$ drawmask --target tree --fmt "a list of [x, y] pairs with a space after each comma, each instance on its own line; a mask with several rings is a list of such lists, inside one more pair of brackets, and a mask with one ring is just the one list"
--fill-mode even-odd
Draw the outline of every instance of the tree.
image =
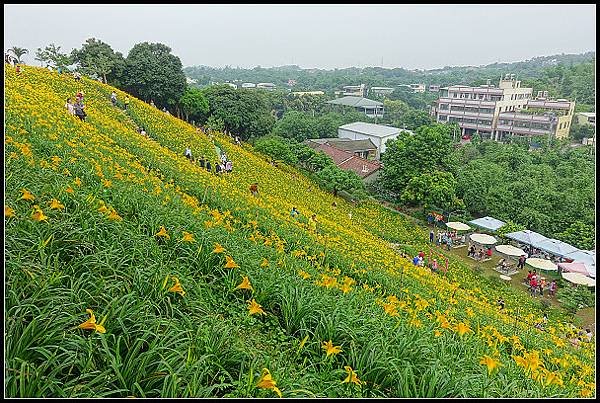
[[594, 226], [585, 223], [579, 220], [576, 220], [569, 225], [565, 230], [557, 235], [557, 239], [561, 240], [570, 244], [583, 250], [590, 250], [595, 248], [595, 235]]
[[15, 46], [12, 46], [14, 47], [8, 49], [8, 52], [12, 53], [15, 56], [17, 65], [22, 63], [21, 57], [24, 55], [29, 53], [28, 49]]
[[318, 137], [315, 120], [304, 113], [296, 111], [288, 111], [279, 122], [278, 121], [273, 130], [274, 134], [282, 137], [295, 139], [298, 143], [310, 138], [316, 138]]
[[578, 121], [574, 119], [571, 127], [570, 132], [571, 137], [575, 140], [581, 140], [584, 138], [592, 138], [595, 133], [595, 127], [590, 124], [579, 124]]
[[43, 66], [44, 62], [47, 66], [64, 69], [67, 65], [71, 64], [71, 58], [66, 54], [60, 52], [61, 46], [57, 46], [52, 43], [44, 49], [37, 48], [36, 52], [36, 56], [35, 60], [39, 61]]
[[297, 164], [298, 159], [293, 150], [294, 145], [288, 140], [278, 136], [266, 136], [256, 139], [254, 146], [255, 150], [270, 157], [275, 160], [280, 160], [290, 164]]
[[73, 62], [77, 64], [82, 73], [89, 75], [96, 75], [102, 78], [104, 83], [108, 83], [108, 78], [116, 79], [115, 74], [117, 68], [124, 63], [123, 55], [119, 52], [114, 52], [110, 45], [94, 38], [90, 38], [83, 44], [81, 49], [72, 49], [71, 56]]
[[328, 190], [332, 191], [335, 196], [339, 191], [343, 190], [351, 193], [357, 190], [364, 190], [364, 185], [361, 179], [355, 172], [343, 170], [333, 164], [331, 164], [324, 167], [324, 168], [317, 172], [317, 176], [323, 183]]
[[147, 101], [153, 100], [158, 107], [174, 106], [183, 94], [186, 88], [186, 80], [179, 57], [171, 54], [171, 48], [163, 44], [143, 42], [135, 45], [129, 52], [125, 61], [125, 67], [123, 83], [128, 90], [136, 96]]
[[209, 110], [208, 101], [201, 90], [192, 88], [187, 88], [179, 101], [180, 110], [185, 114], [185, 120], [189, 122], [191, 117], [192, 120], [204, 121]]
[[264, 91], [257, 91], [242, 89], [234, 89], [227, 85], [215, 85], [201, 89], [207, 99], [209, 106], [209, 115], [219, 118], [224, 122], [225, 129], [240, 136], [241, 140], [248, 140], [251, 136], [258, 137], [263, 136], [270, 133], [275, 123], [275, 118], [271, 113], [271, 105]]
[[394, 140], [386, 142], [386, 152], [382, 155], [383, 169], [381, 179], [384, 187], [390, 191], [399, 195], [403, 192], [411, 179], [420, 175], [425, 172], [443, 171], [456, 172], [456, 158], [453, 152], [452, 139], [447, 126], [437, 124], [432, 126], [423, 126], [417, 129], [414, 135], [401, 131], [399, 136]]
[[436, 206], [445, 209], [451, 209], [457, 206], [454, 204], [463, 204], [456, 198], [456, 181], [453, 175], [449, 172], [435, 171], [433, 172], [426, 172], [414, 177], [410, 179], [400, 197], [401, 201], [413, 206], [425, 206], [423, 207]]
[[221, 132], [225, 129], [225, 125], [222, 119], [211, 115], [207, 120], [205, 124], [206, 127], [210, 130]]

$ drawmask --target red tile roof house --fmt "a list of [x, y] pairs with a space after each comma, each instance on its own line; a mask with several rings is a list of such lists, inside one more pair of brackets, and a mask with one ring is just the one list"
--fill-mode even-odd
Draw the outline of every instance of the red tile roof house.
[[346, 170], [350, 170], [354, 172], [366, 183], [370, 183], [376, 180], [378, 176], [381, 167], [381, 163], [377, 161], [373, 161], [362, 158], [352, 153], [327, 144], [320, 144], [309, 139], [305, 143], [316, 151], [321, 151], [332, 158], [335, 164], [340, 168]]

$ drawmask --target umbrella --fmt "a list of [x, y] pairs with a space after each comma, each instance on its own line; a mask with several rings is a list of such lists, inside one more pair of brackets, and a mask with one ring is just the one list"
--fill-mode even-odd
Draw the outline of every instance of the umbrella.
[[500, 220], [487, 216], [469, 221], [469, 223], [487, 230], [491, 231], [495, 231], [504, 225], [506, 223]]
[[591, 274], [589, 270], [585, 264], [580, 262], [575, 262], [571, 263], [559, 263], [558, 266], [560, 268], [565, 272], [573, 272], [580, 273], [587, 276], [593, 277], [595, 277], [595, 273], [594, 272], [594, 276], [591, 276]]
[[493, 244], [497, 242], [496, 238], [492, 236], [485, 234], [474, 233], [469, 236], [470, 240], [471, 240], [480, 244], [486, 245], [487, 244]]
[[461, 222], [447, 222], [446, 225], [448, 227], [457, 230], [468, 230], [472, 228], [468, 226], [468, 225]]
[[595, 280], [580, 273], [568, 272], [570, 273], [562, 273], [562, 277], [566, 280], [574, 284], [578, 284], [590, 286], [595, 286]]
[[503, 254], [511, 256], [517, 256], [526, 255], [526, 253], [521, 249], [515, 247], [511, 245], [497, 245], [496, 247], [495, 245], [496, 252], [497, 251]]
[[530, 258], [526, 260], [526, 264], [538, 269], [552, 271], [557, 271], [558, 269], [557, 265], [552, 262], [549, 260], [537, 258]]
[[575, 263], [579, 262], [585, 264], [589, 275], [595, 279], [595, 251], [586, 251], [580, 250], [578, 251], [572, 252], [566, 255], [565, 258], [570, 259]]
[[505, 236], [508, 238], [519, 241], [519, 242], [527, 244], [532, 245], [536, 244], [544, 240], [548, 239], [548, 238], [536, 232], [529, 230], [522, 230], [524, 231], [519, 231], [506, 234]]

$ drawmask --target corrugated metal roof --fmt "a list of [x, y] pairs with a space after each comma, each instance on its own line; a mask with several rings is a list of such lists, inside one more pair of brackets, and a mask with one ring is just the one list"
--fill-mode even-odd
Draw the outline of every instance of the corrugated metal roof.
[[383, 103], [362, 97], [348, 96], [343, 97], [329, 101], [326, 103], [346, 106], [359, 107], [372, 107], [383, 106]]
[[[339, 129], [342, 129], [368, 135], [379, 137], [387, 137], [391, 135], [395, 135], [400, 133], [401, 129], [394, 127], [375, 124], [362, 122], [356, 122], [340, 126]], [[402, 129], [405, 131], [412, 133], [411, 131]]]
[[319, 139], [309, 139], [309, 141], [321, 144], [328, 144], [332, 146], [337, 147], [345, 151], [349, 151], [353, 152], [357, 151], [376, 150], [377, 148], [371, 139], [366, 139], [354, 140], [346, 138], [321, 138]]

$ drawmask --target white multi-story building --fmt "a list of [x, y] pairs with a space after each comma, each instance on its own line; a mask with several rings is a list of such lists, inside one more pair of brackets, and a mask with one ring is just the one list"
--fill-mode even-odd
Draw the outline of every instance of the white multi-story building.
[[256, 88], [266, 89], [267, 90], [274, 90], [276, 89], [276, 85], [272, 83], [258, 83], [256, 86]]
[[358, 85], [352, 85], [344, 86], [341, 94], [344, 96], [348, 96], [365, 97], [366, 95], [366, 88], [365, 84], [362, 84]]
[[400, 131], [412, 132], [408, 130], [401, 129], [394, 127], [362, 122], [355, 122], [349, 124], [343, 125], [338, 128], [338, 137], [354, 140], [370, 139], [377, 148], [375, 157], [378, 161], [381, 155], [386, 149], [386, 142], [391, 139], [395, 139], [400, 133]]
[[521, 87], [521, 82], [515, 79], [513, 75], [507, 75], [499, 81], [498, 87], [488, 84], [477, 87], [458, 85], [440, 88], [440, 96], [432, 110], [432, 115], [436, 116], [436, 121], [443, 123], [454, 122], [458, 123], [463, 135], [467, 134], [471, 135], [477, 133], [484, 139], [496, 139], [496, 127], [500, 113], [513, 111], [523, 108], [532, 97], [533, 88]]

